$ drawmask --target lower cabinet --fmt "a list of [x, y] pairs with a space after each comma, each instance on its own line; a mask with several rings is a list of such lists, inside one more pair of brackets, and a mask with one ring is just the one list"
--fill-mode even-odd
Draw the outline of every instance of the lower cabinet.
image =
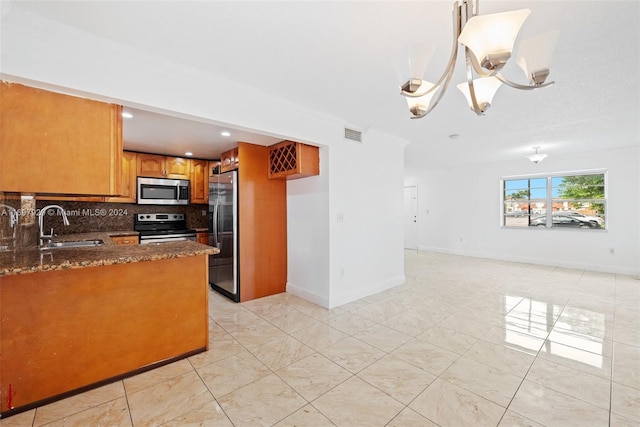
[[118, 246], [128, 246], [137, 245], [139, 244], [139, 240], [138, 236], [132, 236], [134, 235], [130, 236], [112, 236], [111, 239], [114, 244]]
[[0, 346], [2, 353], [0, 360], [0, 411], [4, 417], [14, 410], [25, 410], [116, 379], [204, 351], [208, 345], [208, 293], [207, 289], [208, 255], [197, 256], [4, 276], [0, 288], [0, 299], [2, 303], [2, 321], [0, 325]]
[[196, 235], [197, 242], [203, 244], [208, 245], [209, 243], [209, 233], [207, 232], [198, 232]]

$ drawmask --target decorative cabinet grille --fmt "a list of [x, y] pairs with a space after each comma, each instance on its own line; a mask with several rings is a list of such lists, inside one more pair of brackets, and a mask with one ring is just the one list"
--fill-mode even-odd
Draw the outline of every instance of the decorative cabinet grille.
[[293, 141], [284, 141], [275, 145], [269, 147], [269, 179], [292, 179], [301, 178], [314, 175], [319, 175], [319, 148]]

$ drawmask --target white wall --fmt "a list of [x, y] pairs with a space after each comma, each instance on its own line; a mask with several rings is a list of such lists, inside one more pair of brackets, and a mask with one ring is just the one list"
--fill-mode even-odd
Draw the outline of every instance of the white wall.
[[[394, 208], [377, 203], [380, 197], [402, 206], [403, 143], [370, 129], [366, 144], [351, 145], [343, 139], [344, 122], [340, 119], [293, 104], [272, 94], [133, 50], [53, 22], [11, 10], [2, 16], [1, 39], [1, 78], [44, 88], [171, 114], [222, 123], [257, 132], [321, 146], [321, 176], [288, 183], [288, 271], [290, 288], [302, 296], [328, 307], [370, 294], [404, 281], [403, 248], [398, 236], [402, 235], [402, 215]], [[338, 210], [345, 213], [346, 221], [336, 228], [335, 215]], [[346, 272], [342, 278], [337, 271], [338, 264]], [[384, 166], [386, 179], [381, 179], [380, 172]]]
[[[567, 157], [550, 156], [537, 166], [524, 159], [507, 163], [476, 165], [446, 169], [405, 171], [405, 185], [418, 185], [419, 222], [419, 249], [457, 254], [634, 275], [640, 273], [640, 224], [638, 213], [640, 209], [639, 185], [640, 181], [639, 149], [637, 145], [624, 149], [606, 150]], [[504, 176], [572, 171], [591, 169], [608, 169], [608, 219], [607, 230], [585, 232], [581, 230], [536, 229], [509, 229], [500, 227], [500, 178]], [[610, 248], [614, 248], [614, 255], [609, 254]]]
[[332, 167], [330, 219], [332, 237], [330, 250], [331, 278], [331, 308], [376, 292], [404, 283], [403, 192], [403, 179], [404, 145], [399, 142], [389, 144], [394, 138], [370, 129], [364, 136], [364, 144], [345, 142], [331, 147], [330, 154]]
[[330, 304], [330, 228], [329, 223], [330, 219], [329, 156], [329, 147], [323, 145], [320, 149], [320, 175], [297, 180], [291, 180], [287, 182], [287, 205], [288, 257], [287, 292], [291, 293], [328, 308]]

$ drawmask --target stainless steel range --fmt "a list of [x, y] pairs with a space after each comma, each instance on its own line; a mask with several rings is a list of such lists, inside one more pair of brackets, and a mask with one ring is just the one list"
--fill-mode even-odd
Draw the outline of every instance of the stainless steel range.
[[141, 245], [147, 244], [172, 242], [181, 241], [196, 241], [196, 231], [187, 229], [185, 214], [161, 213], [144, 214], [135, 214], [134, 219], [134, 230], [139, 232], [140, 240]]

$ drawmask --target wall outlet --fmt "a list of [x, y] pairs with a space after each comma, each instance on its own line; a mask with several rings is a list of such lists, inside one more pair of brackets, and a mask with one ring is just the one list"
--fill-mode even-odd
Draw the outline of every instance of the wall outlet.
[[207, 211], [206, 210], [202, 210], [202, 216], [207, 216]]
[[609, 253], [610, 255], [614, 255], [615, 253], [615, 249], [613, 248], [609, 248]]
[[344, 268], [340, 268], [340, 277], [343, 277], [345, 275], [345, 271]]

